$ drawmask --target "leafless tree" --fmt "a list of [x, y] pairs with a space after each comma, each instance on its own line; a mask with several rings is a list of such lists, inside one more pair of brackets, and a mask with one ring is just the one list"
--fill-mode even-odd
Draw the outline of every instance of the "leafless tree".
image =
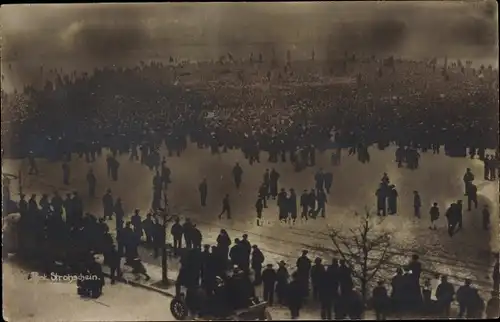
[[367, 297], [368, 285], [377, 275], [383, 267], [387, 265], [392, 255], [389, 251], [392, 234], [381, 229], [380, 225], [383, 221], [383, 217], [372, 215], [367, 208], [365, 214], [361, 217], [356, 211], [355, 216], [360, 219], [359, 227], [351, 228], [346, 231], [342, 229], [330, 229], [330, 237], [334, 245], [336, 251], [351, 269], [354, 278], [358, 280], [360, 284], [363, 299], [366, 303]]

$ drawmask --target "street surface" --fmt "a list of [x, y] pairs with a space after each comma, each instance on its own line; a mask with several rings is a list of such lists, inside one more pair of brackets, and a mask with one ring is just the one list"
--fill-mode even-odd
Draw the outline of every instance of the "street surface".
[[3, 312], [5, 320], [18, 322], [31, 321], [43, 322], [62, 321], [174, 321], [169, 308], [170, 298], [157, 293], [120, 283], [111, 286], [107, 278], [102, 296], [97, 299], [83, 299], [77, 295], [76, 282], [61, 282], [43, 281], [38, 278], [27, 279], [29, 272], [12, 263], [3, 262], [3, 272], [5, 277], [3, 281], [4, 299]]
[[[302, 249], [309, 249], [311, 257], [320, 256], [329, 262], [333, 246], [328, 235], [329, 227], [346, 230], [358, 224], [354, 212], [362, 213], [366, 207], [373, 209], [375, 205], [375, 191], [383, 173], [387, 172], [391, 181], [399, 191], [398, 216], [388, 216], [378, 227], [393, 233], [392, 259], [388, 269], [381, 276], [388, 278], [393, 275], [397, 266], [405, 264], [413, 252], [419, 253], [426, 272], [431, 276], [437, 273], [449, 275], [451, 281], [458, 285], [466, 278], [471, 278], [478, 287], [487, 290], [491, 284], [491, 250], [498, 251], [498, 196], [495, 188], [497, 183], [482, 180], [483, 168], [481, 161], [464, 158], [451, 158], [444, 155], [422, 154], [419, 169], [414, 171], [404, 168], [398, 168], [394, 160], [394, 146], [382, 151], [371, 147], [371, 163], [362, 164], [344, 150], [340, 166], [330, 166], [328, 152], [317, 154], [317, 166], [298, 173], [294, 172], [291, 163], [266, 163], [267, 153], [261, 153], [261, 163], [250, 166], [239, 150], [213, 156], [208, 150], [201, 150], [191, 145], [180, 157], [167, 157], [167, 163], [172, 171], [172, 183], [169, 188], [168, 195], [171, 212], [185, 218], [191, 218], [203, 232], [203, 243], [213, 244], [221, 228], [227, 229], [232, 240], [247, 232], [251, 243], [257, 244], [264, 252], [267, 261], [274, 264], [283, 259], [293, 266]], [[23, 192], [28, 196], [32, 193], [52, 193], [55, 188], [63, 193], [77, 190], [84, 199], [87, 211], [100, 216], [102, 212], [101, 197], [107, 188], [111, 189], [114, 197], [121, 196], [126, 214], [131, 215], [136, 207], [144, 217], [151, 204], [153, 172], [138, 162], [129, 161], [129, 155], [120, 156], [119, 181], [113, 182], [106, 177], [105, 153], [92, 165], [74, 155], [71, 164], [71, 178], [69, 187], [62, 185], [62, 171], [59, 164], [38, 159], [39, 176], [27, 176], [27, 161], [6, 161], [7, 172], [14, 173], [21, 167], [23, 174]], [[294, 227], [278, 222], [276, 202], [270, 199], [268, 208], [264, 210], [265, 226], [256, 226], [254, 205], [258, 187], [261, 182], [265, 169], [273, 167], [281, 174], [279, 185], [287, 189], [294, 188], [299, 196], [302, 190], [314, 187], [314, 173], [321, 167], [333, 172], [334, 178], [333, 188], [328, 198], [326, 219], [309, 220], [305, 223], [298, 222]], [[479, 198], [479, 208], [470, 212], [464, 211], [464, 229], [451, 238], [447, 234], [444, 213], [449, 204], [458, 199], [464, 200], [462, 176], [468, 166], [475, 175]], [[88, 199], [85, 175], [91, 166], [97, 178], [97, 198]], [[221, 209], [221, 199], [226, 192], [230, 194], [233, 220], [216, 219]], [[428, 210], [433, 202], [438, 202], [442, 214], [438, 222], [438, 231], [430, 230]], [[208, 207], [201, 208], [197, 187], [203, 176], [208, 178]], [[244, 171], [242, 188], [237, 191], [232, 180], [231, 169], [239, 161]], [[481, 209], [484, 204], [488, 204], [492, 217], [492, 229], [486, 233], [481, 226]], [[423, 203], [421, 220], [413, 217], [413, 199], [412, 192], [418, 189]], [[144, 261], [156, 263], [143, 249], [140, 254]], [[16, 191], [15, 182], [12, 190]]]

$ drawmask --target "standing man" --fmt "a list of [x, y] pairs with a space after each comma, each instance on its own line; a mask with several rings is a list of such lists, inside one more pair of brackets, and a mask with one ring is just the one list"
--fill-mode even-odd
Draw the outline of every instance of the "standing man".
[[294, 190], [293, 187], [290, 191], [289, 196], [287, 202], [288, 210], [290, 215], [291, 221], [291, 223], [295, 224], [297, 217], [297, 198]]
[[387, 198], [387, 189], [385, 184], [384, 183], [380, 183], [379, 187], [376, 192], [375, 194], [377, 198], [377, 215], [380, 216], [386, 216], [387, 212], [386, 202]]
[[478, 208], [477, 191], [478, 190], [476, 185], [472, 183], [471, 182], [468, 186], [467, 197], [468, 201], [467, 206], [468, 204], [468, 211], [471, 211], [471, 206], [473, 202], [476, 210]]
[[254, 285], [260, 285], [262, 282], [262, 266], [265, 259], [263, 254], [256, 244], [252, 246], [251, 262], [251, 266], [254, 272]]
[[105, 220], [107, 218], [109, 218], [111, 221], [114, 210], [114, 205], [113, 198], [111, 194], [111, 190], [109, 189], [107, 189], [106, 193], [103, 197], [102, 200], [104, 216]]
[[94, 198], [95, 196], [96, 182], [96, 178], [93, 172], [92, 168], [90, 168], [88, 172], [86, 177], [88, 185], [88, 189], [89, 197]]
[[331, 186], [332, 188], [333, 178], [333, 174], [330, 172], [325, 172], [324, 175], [324, 183], [325, 189], [327, 194], [330, 194]]
[[474, 174], [472, 173], [470, 168], [468, 168], [467, 167], [466, 172], [463, 177], [464, 187], [465, 191], [464, 195], [467, 195], [468, 191], [468, 188], [470, 184], [474, 181]]
[[297, 269], [298, 279], [300, 282], [302, 286], [303, 294], [308, 297], [309, 291], [309, 280], [311, 268], [311, 261], [307, 256], [308, 252], [307, 250], [303, 250], [301, 255], [298, 259], [296, 265]]
[[271, 170], [270, 177], [270, 194], [274, 200], [276, 198], [278, 194], [278, 181], [280, 177], [280, 175], [274, 168]]
[[237, 162], [232, 171], [233, 176], [235, 184], [237, 189], [239, 189], [242, 182], [242, 177], [243, 171], [241, 167], [238, 162]]
[[255, 207], [257, 215], [257, 226], [261, 226], [263, 222], [262, 219], [262, 214], [264, 206], [263, 205], [263, 199], [260, 197], [258, 197], [256, 202]]
[[275, 287], [277, 279], [277, 274], [275, 270], [273, 269], [273, 265], [271, 264], [267, 264], [262, 274], [263, 290], [263, 299], [268, 302], [269, 306], [272, 306], [274, 301], [274, 297]]
[[317, 213], [321, 212], [321, 215], [324, 219], [325, 217], [326, 209], [327, 197], [323, 189], [319, 190], [318, 191], [317, 200], [318, 206]]
[[222, 210], [218, 217], [220, 219], [221, 219], [223, 214], [227, 213], [227, 219], [231, 219], [231, 211], [230, 207], [229, 194], [226, 194], [222, 202]]
[[207, 195], [208, 191], [207, 180], [205, 177], [202, 182], [200, 184], [198, 188], [198, 190], [200, 194], [201, 206], [204, 207], [206, 206]]
[[432, 230], [436, 230], [437, 228], [435, 222], [436, 221], [439, 219], [440, 213], [439, 208], [437, 203], [435, 202], [431, 208], [429, 212], [430, 216], [431, 224], [429, 228]]
[[305, 189], [300, 198], [301, 214], [301, 220], [308, 220], [308, 208], [309, 204], [308, 197], [309, 196], [307, 190], [306, 191]]
[[191, 249], [193, 247], [192, 238], [193, 224], [192, 224], [190, 219], [188, 218], [186, 218], [184, 223], [182, 226], [182, 231], [183, 233], [186, 246], [187, 249]]

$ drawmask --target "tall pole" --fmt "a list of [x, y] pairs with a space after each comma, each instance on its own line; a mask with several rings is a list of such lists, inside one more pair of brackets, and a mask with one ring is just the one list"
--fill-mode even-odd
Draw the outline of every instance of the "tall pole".
[[168, 268], [166, 246], [166, 238], [167, 218], [167, 213], [166, 208], [163, 214], [163, 220], [162, 251], [162, 255], [161, 253], [162, 259], [162, 282], [164, 285], [168, 284], [168, 275], [167, 277]]
[[166, 239], [166, 235], [167, 223], [171, 221], [172, 217], [170, 216], [169, 215], [168, 201], [165, 193], [163, 193], [164, 201], [164, 209], [162, 209], [163, 224], [162, 235], [162, 251], [161, 255], [162, 263], [162, 283], [163, 285], [167, 285], [169, 284], [168, 277], [168, 265], [167, 258]]

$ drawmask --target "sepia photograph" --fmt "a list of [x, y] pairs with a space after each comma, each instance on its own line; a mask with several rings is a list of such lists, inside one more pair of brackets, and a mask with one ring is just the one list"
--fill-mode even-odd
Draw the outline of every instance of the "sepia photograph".
[[498, 319], [500, 315], [500, 189], [498, 4], [495, 0], [443, 1], [168, 2], [148, 3], [9, 4], [0, 6], [3, 319], [14, 322], [133, 321], [371, 320]]

